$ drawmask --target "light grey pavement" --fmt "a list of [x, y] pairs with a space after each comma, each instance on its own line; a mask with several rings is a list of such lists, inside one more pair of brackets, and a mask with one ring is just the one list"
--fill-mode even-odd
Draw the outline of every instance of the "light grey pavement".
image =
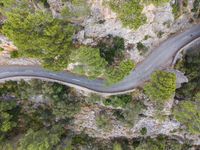
[[53, 81], [57, 82], [85, 90], [95, 91], [99, 93], [115, 94], [133, 90], [136, 87], [140, 86], [145, 82], [149, 80], [151, 74], [156, 70], [167, 65], [166, 63], [173, 58], [178, 51], [196, 39], [200, 37], [200, 25], [195, 25], [190, 29], [172, 37], [167, 40], [158, 46], [144, 61], [137, 65], [136, 69], [122, 81], [116, 84], [109, 87], [105, 86], [104, 80], [91, 80], [85, 77], [75, 75], [71, 73], [57, 73], [48, 71], [39, 67], [27, 66], [0, 66], [0, 81], [11, 79], [17, 79], [21, 78], [22, 79], [27, 77], [31, 78], [35, 78], [44, 79], [49, 81]]

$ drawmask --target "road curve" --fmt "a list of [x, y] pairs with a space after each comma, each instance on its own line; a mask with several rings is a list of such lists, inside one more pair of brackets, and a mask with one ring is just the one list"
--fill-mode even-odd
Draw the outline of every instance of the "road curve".
[[0, 66], [0, 81], [12, 79], [13, 80], [21, 78], [21, 79], [28, 78], [35, 78], [50, 81], [56, 82], [80, 89], [87, 90], [99, 93], [111, 95], [127, 92], [132, 90], [142, 84], [149, 79], [151, 74], [156, 70], [163, 66], [166, 66], [166, 63], [170, 61], [177, 52], [190, 43], [200, 37], [200, 25], [195, 25], [190, 29], [170, 38], [164, 42], [149, 55], [144, 61], [137, 65], [136, 69], [129, 74], [124, 80], [114, 85], [107, 87], [103, 80], [91, 80], [85, 77], [75, 75], [71, 73], [61, 72], [57, 73], [48, 71], [39, 67], [27, 66]]

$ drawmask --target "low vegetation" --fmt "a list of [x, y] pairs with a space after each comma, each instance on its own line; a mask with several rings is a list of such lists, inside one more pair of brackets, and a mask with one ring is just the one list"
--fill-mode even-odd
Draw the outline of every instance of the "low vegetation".
[[143, 3], [150, 4], [154, 4], [155, 6], [159, 6], [164, 4], [170, 2], [170, 0], [142, 0], [145, 2]]
[[144, 88], [145, 92], [149, 97], [151, 100], [156, 102], [157, 103], [161, 103], [161, 104], [172, 97], [172, 96], [175, 92], [176, 88], [176, 78], [175, 74], [163, 71], [156, 71], [156, 72], [152, 74], [150, 83], [147, 83]]
[[99, 112], [101, 113], [97, 114], [96, 119], [96, 123], [98, 128], [103, 129], [107, 131], [111, 130], [112, 128], [112, 124], [110, 116], [107, 112]]
[[111, 9], [115, 12], [116, 12], [119, 18], [122, 22], [124, 26], [129, 27], [134, 29], [138, 29], [141, 25], [145, 24], [147, 19], [145, 15], [143, 13], [142, 15], [143, 5], [140, 3], [136, 1], [132, 1], [118, 0], [110, 0], [108, 3]]
[[130, 74], [131, 71], [135, 68], [135, 64], [130, 60], [123, 60], [125, 61], [121, 61], [119, 65], [114, 67], [108, 68], [106, 71], [106, 73], [105, 77], [107, 81], [108, 85], [110, 85], [118, 82], [125, 78], [126, 76]]
[[177, 89], [176, 92], [176, 96], [178, 99], [182, 99], [174, 108], [174, 114], [175, 118], [187, 128], [187, 130], [193, 134], [199, 134], [200, 132], [200, 116], [199, 112], [200, 106], [200, 91], [199, 93], [200, 86], [199, 82], [200, 76], [199, 72], [200, 70], [199, 66], [200, 64], [200, 55], [199, 48], [188, 50], [183, 59], [183, 61], [179, 61], [177, 65], [176, 66], [177, 69], [179, 69], [184, 72], [187, 77], [188, 77], [189, 81], [188, 83], [184, 83], [181, 88]]
[[148, 138], [147, 138], [142, 141], [141, 140], [138, 146], [137, 146], [135, 150], [148, 150], [146, 149], [151, 150], [169, 150], [167, 149], [174, 150], [181, 150], [185, 148], [187, 149], [190, 146], [181, 144], [174, 140], [167, 139], [166, 137], [160, 136], [154, 139]]
[[41, 60], [43, 66], [51, 70], [57, 71], [62, 70], [67, 67], [68, 63], [68, 59], [70, 52], [73, 48], [72, 43], [72, 36], [75, 32], [75, 28], [69, 23], [65, 23], [57, 19], [52, 18], [50, 14], [41, 11], [37, 11], [30, 13], [31, 10], [25, 11], [17, 8], [8, 13], [7, 14], [7, 20], [3, 26], [2, 32], [10, 39], [12, 40], [19, 50], [18, 52], [20, 56], [36, 58]]
[[95, 48], [81, 47], [75, 51], [72, 52], [70, 56], [71, 62], [74, 63], [78, 63], [81, 65], [76, 65], [74, 69], [72, 70], [76, 73], [89, 76], [91, 78], [95, 78], [99, 77], [104, 74], [107, 63], [104, 58], [103, 59], [100, 55], [99, 49]]
[[200, 134], [200, 111], [199, 113], [200, 107], [200, 100], [195, 100], [197, 101], [184, 101], [179, 103], [174, 109], [174, 115], [177, 120], [187, 127], [188, 131], [192, 133], [193, 134]]
[[90, 9], [86, 1], [84, 0], [71, 0], [66, 2], [68, 2], [69, 3], [70, 1], [71, 5], [65, 5], [68, 3], [64, 3], [66, 4], [64, 5], [62, 10], [61, 13], [62, 18], [67, 21], [81, 21], [87, 16], [90, 14]]
[[195, 18], [199, 19], [200, 17], [200, 1], [198, 0], [194, 0], [193, 5], [192, 13], [193, 11], [194, 13], [194, 18]]

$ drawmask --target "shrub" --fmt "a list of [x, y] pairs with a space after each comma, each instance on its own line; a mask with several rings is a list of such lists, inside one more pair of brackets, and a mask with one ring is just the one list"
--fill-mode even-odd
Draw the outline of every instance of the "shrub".
[[195, 0], [193, 4], [193, 7], [192, 12], [194, 12], [194, 17], [198, 19], [199, 17], [200, 19], [200, 1], [199, 0]]
[[142, 14], [143, 6], [137, 1], [127, 1], [121, 0], [110, 0], [109, 3], [109, 5], [113, 11], [117, 13], [119, 18], [122, 22], [124, 26], [127, 26], [134, 29], [137, 29], [142, 25], [146, 23], [146, 16]]
[[182, 84], [182, 87], [176, 90], [176, 97], [178, 97], [180, 99], [195, 100], [195, 96], [197, 95], [200, 90], [200, 86], [199, 82], [200, 80], [200, 76], [199, 71], [200, 73], [200, 66], [199, 68], [200, 62], [200, 52], [198, 46], [197, 48], [188, 50], [186, 54], [184, 55], [183, 60], [184, 61], [179, 61], [177, 65], [176, 64], [176, 69], [178, 69], [185, 73], [189, 80], [189, 82], [187, 83]]
[[148, 128], [144, 127], [140, 130], [140, 132], [142, 135], [146, 135], [147, 133], [147, 129]]
[[116, 119], [120, 121], [126, 125], [130, 126], [131, 128], [135, 123], [136, 122], [137, 122], [139, 118], [139, 114], [141, 113], [144, 108], [144, 106], [141, 102], [137, 101], [130, 101], [132, 102], [128, 104], [130, 105], [127, 105], [125, 109], [121, 110], [116, 110], [113, 114], [116, 118]]
[[19, 56], [19, 55], [18, 51], [12, 51], [10, 54], [11, 58], [18, 58]]
[[100, 111], [100, 115], [99, 113], [96, 117], [96, 123], [99, 128], [106, 130], [110, 130], [112, 128], [112, 124], [110, 118], [108, 114], [103, 112], [102, 114]]
[[135, 64], [130, 60], [126, 60], [121, 62], [120, 62], [119, 66], [115, 66], [114, 68], [110, 68], [106, 70], [105, 78], [106, 78], [108, 84], [112, 84], [116, 83], [120, 81], [125, 77], [130, 74], [131, 71], [135, 68]]
[[140, 42], [139, 43], [138, 41], [137, 46], [138, 51], [139, 49], [140, 55], [145, 55], [143, 54], [147, 53], [148, 49], [145, 45]]
[[82, 71], [83, 74], [88, 76], [92, 78], [96, 78], [100, 76], [104, 73], [107, 63], [104, 58], [101, 58], [99, 51], [100, 50], [96, 48], [84, 47], [80, 47], [80, 48], [76, 50], [71, 53], [70, 58], [71, 62], [75, 63], [76, 62], [80, 63], [82, 65], [75, 66], [75, 68], [78, 67], [82, 67], [81, 71]]
[[140, 143], [135, 149], [136, 150], [148, 150], [146, 149], [151, 150], [169, 150], [167, 149], [172, 150], [182, 150], [182, 149], [184, 145], [179, 144], [177, 141], [173, 140], [168, 140], [166, 137], [160, 136], [159, 137], [154, 139], [150, 138], [145, 139], [142, 141]]
[[118, 107], [125, 108], [132, 100], [132, 96], [130, 95], [119, 95], [117, 96], [112, 96], [104, 100], [103, 101], [104, 105], [109, 106], [116, 107], [114, 108]]
[[155, 6], [159, 6], [165, 3], [167, 3], [171, 1], [169, 0], [146, 0], [144, 1], [146, 4], [150, 4], [151, 3], [155, 5]]
[[174, 109], [174, 115], [176, 119], [187, 127], [188, 131], [192, 133], [193, 134], [200, 134], [200, 111], [199, 113], [200, 107], [200, 100], [195, 100], [197, 101], [184, 101], [179, 103]]
[[113, 150], [123, 150], [121, 144], [116, 142], [113, 144]]
[[44, 11], [34, 10], [31, 6], [28, 1], [21, 1], [17, 3], [12, 7], [8, 7], [10, 11], [6, 12], [7, 20], [3, 26], [2, 31], [9, 39], [13, 41], [16, 46], [18, 47], [20, 56], [37, 58], [40, 59], [43, 66], [48, 69], [58, 71], [62, 70], [67, 67], [68, 63], [68, 58], [70, 53], [73, 48], [72, 43], [72, 37], [75, 31], [75, 27], [70, 24], [54, 18], [53, 19], [52, 15]]
[[102, 40], [98, 45], [100, 52], [100, 56], [105, 59], [108, 63], [110, 65], [112, 65], [114, 63], [115, 59], [122, 60], [124, 58], [124, 54], [123, 56], [125, 46], [124, 39], [119, 37], [109, 37], [107, 38]]
[[150, 83], [147, 83], [144, 88], [145, 92], [149, 97], [150, 99], [154, 101], [162, 104], [164, 102], [170, 98], [175, 91], [176, 87], [176, 78], [175, 74], [167, 72], [161, 71], [156, 71], [156, 72], [152, 74]]

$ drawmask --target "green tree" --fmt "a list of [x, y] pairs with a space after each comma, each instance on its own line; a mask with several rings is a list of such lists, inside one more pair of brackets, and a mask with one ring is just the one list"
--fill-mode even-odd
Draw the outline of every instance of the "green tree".
[[0, 141], [4, 139], [4, 137], [8, 135], [12, 130], [14, 128], [17, 126], [16, 116], [14, 116], [18, 114], [16, 113], [15, 115], [14, 110], [17, 106], [15, 101], [11, 101], [7, 102], [8, 101], [2, 101], [1, 99], [0, 104]]
[[[99, 49], [95, 48], [85, 47], [81, 47], [75, 51], [72, 52], [70, 56], [70, 58], [71, 62], [76, 63], [74, 62], [80, 63], [80, 66], [78, 67], [81, 67], [84, 75], [86, 75], [92, 78], [96, 78], [104, 74], [107, 63], [104, 58], [101, 57], [99, 51]], [[75, 68], [79, 66], [75, 66]], [[80, 72], [79, 73], [80, 75]]]
[[175, 74], [163, 71], [156, 71], [156, 72], [152, 74], [151, 78], [151, 82], [146, 84], [144, 88], [145, 92], [149, 97], [150, 99], [159, 103], [162, 103], [169, 99], [175, 91], [176, 87], [176, 78]]
[[[43, 66], [46, 68], [57, 71], [62, 70], [67, 67], [68, 63], [68, 59], [71, 49], [73, 49], [72, 42], [72, 37], [76, 29], [69, 23], [64, 22], [60, 20], [53, 18], [52, 15], [45, 11], [35, 10], [31, 7], [29, 3], [25, 7], [20, 0], [19, 4], [10, 11], [6, 13], [7, 20], [3, 26], [2, 32], [11, 40], [12, 40], [19, 50], [19, 54], [20, 56], [37, 58], [41, 60]], [[23, 9], [20, 8], [24, 6]]]
[[20, 138], [19, 148], [17, 149], [22, 150], [52, 150], [53, 146], [57, 145], [60, 141], [60, 138], [63, 132], [61, 128], [58, 126], [55, 127], [49, 130], [47, 129], [42, 129], [38, 131], [28, 130], [24, 137], [21, 140]]
[[184, 101], [179, 103], [174, 109], [174, 115], [176, 119], [187, 127], [188, 131], [192, 133], [193, 134], [200, 134], [200, 104], [200, 100], [195, 100], [197, 101]]
[[123, 60], [125, 61], [121, 61], [119, 65], [111, 68], [108, 68], [106, 71], [105, 77], [107, 81], [108, 84], [112, 84], [116, 83], [120, 81], [125, 77], [130, 74], [131, 71], [135, 68], [135, 64], [130, 60]]

